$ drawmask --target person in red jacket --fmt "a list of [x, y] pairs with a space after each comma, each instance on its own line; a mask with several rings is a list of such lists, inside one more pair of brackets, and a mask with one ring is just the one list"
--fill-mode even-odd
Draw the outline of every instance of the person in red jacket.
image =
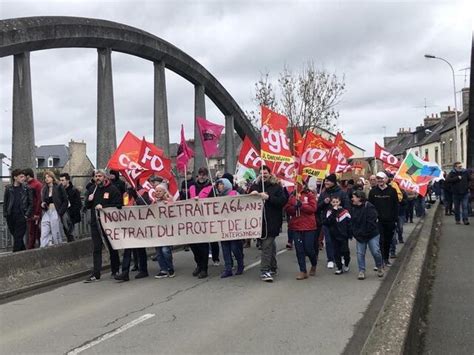
[[35, 178], [35, 174], [31, 168], [23, 169], [23, 172], [26, 178], [26, 182], [33, 192], [33, 216], [28, 219], [28, 238], [27, 249], [34, 249], [37, 241], [39, 246], [40, 239], [40, 228], [42, 211], [41, 204], [42, 200], [41, 193], [43, 185], [40, 181]]
[[317, 259], [316, 250], [314, 246], [316, 234], [316, 220], [315, 216], [316, 208], [316, 199], [314, 195], [305, 184], [302, 189], [301, 193], [292, 193], [285, 207], [285, 211], [290, 218], [287, 230], [291, 231], [294, 238], [295, 249], [300, 271], [295, 278], [298, 280], [308, 279], [306, 261], [306, 257], [310, 258], [311, 268], [308, 275], [315, 276], [316, 271]]

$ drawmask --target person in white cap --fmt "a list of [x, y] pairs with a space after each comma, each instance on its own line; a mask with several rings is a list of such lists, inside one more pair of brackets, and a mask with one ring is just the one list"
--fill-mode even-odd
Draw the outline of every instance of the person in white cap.
[[390, 245], [394, 234], [395, 224], [398, 218], [398, 209], [399, 205], [397, 193], [395, 189], [387, 184], [388, 178], [384, 172], [379, 172], [376, 174], [377, 186], [372, 188], [369, 194], [369, 202], [375, 206], [378, 216], [378, 224], [380, 235], [380, 247], [384, 263], [387, 266], [391, 266], [389, 259]]

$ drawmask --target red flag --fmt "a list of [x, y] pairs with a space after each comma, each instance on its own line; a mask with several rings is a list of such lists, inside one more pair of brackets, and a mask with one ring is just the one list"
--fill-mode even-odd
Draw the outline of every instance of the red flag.
[[189, 148], [186, 142], [184, 134], [184, 128], [182, 124], [181, 127], [181, 140], [180, 144], [178, 148], [176, 162], [177, 169], [186, 172], [187, 168], [187, 164], [190, 159], [194, 156], [194, 152]]
[[262, 123], [261, 130], [261, 156], [263, 160], [277, 162], [287, 162], [289, 163], [293, 161], [292, 154], [288, 144], [286, 133], [288, 125], [288, 119], [284, 116], [272, 111], [265, 106], [261, 106]]
[[300, 161], [300, 165], [298, 175], [309, 175], [323, 179], [326, 173], [329, 160], [330, 147], [325, 139], [311, 131], [307, 131], [306, 133]]
[[385, 163], [394, 167], [400, 167], [400, 160], [384, 148], [375, 143], [375, 158], [380, 160]]
[[196, 120], [202, 144], [205, 157], [208, 158], [218, 152], [218, 145], [222, 130], [224, 129], [224, 126], [216, 124], [206, 120], [203, 118], [197, 117]]
[[294, 156], [296, 157], [300, 157], [303, 149], [304, 141], [303, 137], [300, 132], [296, 127], [293, 127], [293, 136]]
[[150, 171], [154, 174], [162, 177], [166, 179], [173, 177], [171, 167], [171, 160], [166, 157], [161, 149], [143, 139], [142, 141], [138, 163], [145, 169]]
[[345, 142], [340, 132], [338, 132], [335, 138], [334, 142], [334, 146], [339, 148], [342, 154], [347, 158], [349, 158], [355, 154], [353, 152]]
[[248, 168], [252, 168], [258, 170], [262, 164], [262, 160], [259, 155], [258, 152], [248, 137], [246, 136], [243, 141], [238, 160], [238, 163]]
[[275, 176], [281, 180], [283, 186], [287, 187], [295, 185], [295, 168], [294, 163], [290, 162], [291, 163], [285, 162], [268, 162], [268, 166], [272, 171]]
[[107, 164], [107, 168], [114, 170], [123, 170], [129, 168], [131, 163], [136, 163], [140, 152], [141, 144], [141, 140], [128, 130], [115, 152], [112, 155]]
[[348, 162], [346, 157], [338, 146], [334, 146], [331, 150], [330, 154], [329, 163], [329, 173], [342, 173], [347, 172], [352, 170], [351, 166]]

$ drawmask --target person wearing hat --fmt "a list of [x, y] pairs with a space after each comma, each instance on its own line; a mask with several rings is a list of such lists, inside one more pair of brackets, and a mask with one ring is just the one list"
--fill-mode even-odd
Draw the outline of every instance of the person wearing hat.
[[390, 247], [394, 233], [396, 223], [398, 219], [399, 211], [398, 213], [399, 204], [397, 192], [394, 188], [387, 184], [388, 178], [384, 172], [379, 172], [376, 174], [377, 186], [372, 189], [369, 194], [369, 202], [374, 205], [378, 215], [378, 224], [380, 235], [380, 244], [383, 261], [386, 266], [391, 266], [389, 259]]
[[[104, 232], [97, 219], [95, 211], [99, 211], [103, 208], [108, 207], [114, 207], [121, 208], [123, 204], [123, 198], [119, 191], [109, 180], [107, 172], [103, 169], [95, 170], [95, 186], [90, 188], [87, 192], [85, 203], [86, 208], [91, 210], [91, 237], [93, 244], [93, 273], [84, 281], [87, 283], [98, 281], [101, 276], [102, 262], [102, 248], [103, 244], [101, 236]], [[108, 238], [103, 238], [109, 251], [111, 266], [112, 277], [115, 277], [119, 271], [120, 265], [120, 260], [118, 251], [113, 249]]]
[[[346, 210], [350, 208], [350, 202], [348, 197], [346, 193], [340, 187], [337, 182], [337, 178], [335, 174], [330, 174], [325, 178], [324, 183], [324, 188], [319, 197], [318, 200], [316, 213], [318, 213], [319, 218], [321, 221], [326, 217], [327, 211], [332, 208], [331, 203], [331, 199], [334, 197], [338, 197], [341, 203], [342, 208], [346, 209]], [[327, 225], [323, 225], [323, 233], [326, 245], [327, 265], [328, 269], [333, 269], [335, 265], [334, 252], [329, 228]]]

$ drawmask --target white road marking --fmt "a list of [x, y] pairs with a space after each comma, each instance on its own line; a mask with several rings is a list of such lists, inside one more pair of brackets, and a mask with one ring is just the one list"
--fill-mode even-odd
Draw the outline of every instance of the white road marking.
[[96, 339], [85, 344], [68, 352], [67, 355], [75, 355], [80, 353], [104, 341], [113, 337], [114, 336], [119, 334], [132, 327], [137, 325], [142, 322], [155, 316], [155, 314], [146, 314], [130, 322], [125, 324], [118, 328], [110, 332], [104, 334]]
[[[258, 262], [255, 262], [249, 265], [244, 268], [244, 271], [246, 271], [254, 267], [259, 265], [260, 263], [261, 265], [261, 261], [256, 261]], [[276, 255], [279, 255], [287, 251], [287, 249], [283, 249], [276, 253]]]

